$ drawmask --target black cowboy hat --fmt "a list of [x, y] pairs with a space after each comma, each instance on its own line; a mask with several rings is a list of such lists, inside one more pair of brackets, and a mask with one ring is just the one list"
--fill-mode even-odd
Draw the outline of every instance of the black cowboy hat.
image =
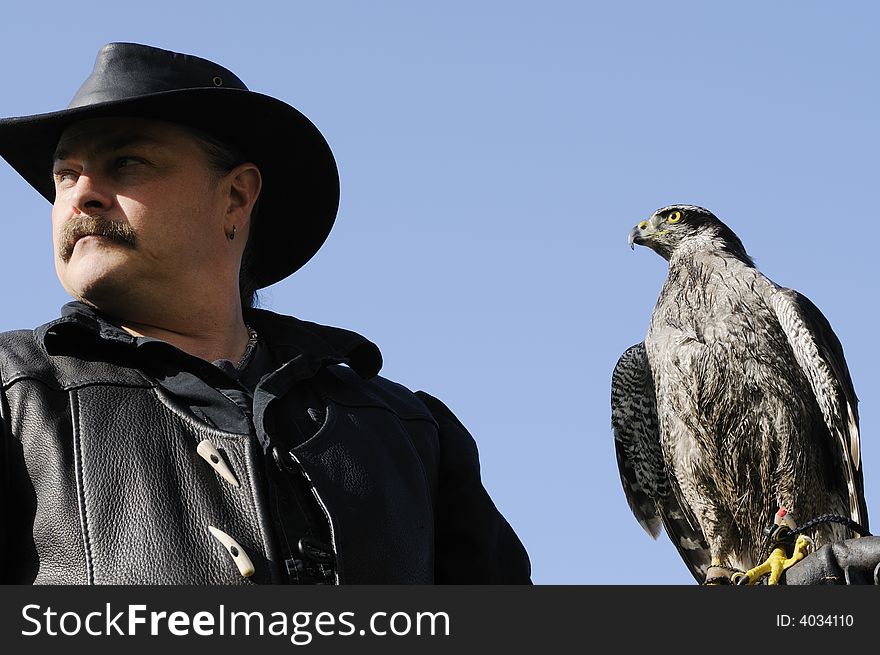
[[338, 168], [328, 144], [316, 127], [299, 111], [278, 99], [251, 91], [231, 71], [202, 58], [132, 43], [110, 43], [99, 50], [94, 69], [65, 110], [29, 116], [0, 119], [0, 155], [51, 203], [55, 194], [51, 171], [53, 154], [63, 130], [79, 121], [108, 116], [154, 118], [194, 127], [238, 149], [259, 167], [263, 178], [258, 215], [252, 235], [257, 251], [255, 277], [259, 289], [283, 279], [304, 265], [324, 243], [334, 222], [339, 202]]

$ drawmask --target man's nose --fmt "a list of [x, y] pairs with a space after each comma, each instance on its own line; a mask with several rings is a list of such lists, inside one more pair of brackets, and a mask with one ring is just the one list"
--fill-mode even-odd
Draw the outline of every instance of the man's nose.
[[109, 209], [113, 202], [113, 198], [107, 189], [105, 184], [102, 184], [98, 178], [91, 174], [82, 171], [78, 177], [75, 184], [71, 189], [70, 202], [74, 209], [87, 214]]

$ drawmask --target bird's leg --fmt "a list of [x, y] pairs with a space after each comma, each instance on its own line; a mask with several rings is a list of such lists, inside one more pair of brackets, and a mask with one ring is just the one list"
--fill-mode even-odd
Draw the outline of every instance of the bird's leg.
[[710, 559], [710, 563], [706, 571], [703, 584], [712, 586], [725, 585], [730, 585], [734, 574], [742, 571], [738, 567], [743, 565], [730, 555], [733, 551], [732, 546], [736, 541], [736, 536], [729, 527], [733, 525], [724, 508], [720, 506], [710, 498], [697, 498], [695, 505], [700, 516], [702, 516], [701, 529], [704, 535], [713, 535], [707, 542]]
[[[789, 568], [802, 559], [809, 553], [812, 547], [812, 540], [803, 535], [798, 535], [792, 543], [792, 532], [797, 526], [783, 507], [774, 517], [774, 525], [769, 531], [775, 545], [768, 558], [764, 562], [744, 573], [740, 573], [732, 575], [732, 583], [740, 585], [753, 585], [759, 582], [764, 576], [769, 574], [767, 585], [777, 585], [783, 571]], [[791, 555], [787, 554], [791, 546]]]
[[801, 560], [812, 551], [814, 545], [812, 540], [808, 537], [804, 535], [798, 535], [794, 546], [792, 556], [784, 560], [775, 576], [772, 572], [768, 580], [768, 584], [777, 584], [782, 572], [786, 570]]
[[713, 557], [710, 566], [707, 571], [706, 576], [705, 585], [730, 585], [735, 574], [731, 569], [723, 565], [719, 557]]
[[758, 566], [744, 573], [733, 574], [732, 583], [740, 585], [752, 585], [758, 583], [764, 576], [769, 574], [767, 585], [777, 585], [782, 572], [786, 570], [805, 557], [810, 551], [812, 547], [812, 541], [804, 535], [798, 535], [794, 543], [791, 556], [788, 555], [786, 546], [782, 544], [774, 548], [767, 560]]
[[767, 584], [775, 584], [782, 570], [782, 564], [787, 557], [784, 546], [778, 546], [772, 551], [767, 559], [762, 563], [746, 572], [735, 574], [732, 578], [733, 583], [739, 585], [753, 585], [758, 583], [765, 575], [770, 574], [770, 580]]

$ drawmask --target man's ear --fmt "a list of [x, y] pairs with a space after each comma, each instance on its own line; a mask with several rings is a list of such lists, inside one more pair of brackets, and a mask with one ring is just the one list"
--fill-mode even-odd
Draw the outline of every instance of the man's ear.
[[228, 202], [226, 215], [229, 230], [233, 224], [239, 231], [243, 230], [250, 220], [252, 210], [259, 196], [262, 185], [261, 173], [254, 163], [242, 163], [227, 173], [229, 188]]

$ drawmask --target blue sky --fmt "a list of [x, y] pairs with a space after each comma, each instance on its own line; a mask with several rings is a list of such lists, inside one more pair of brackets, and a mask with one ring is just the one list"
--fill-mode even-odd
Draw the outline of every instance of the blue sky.
[[[810, 297], [828, 317], [843, 344], [861, 405], [862, 447], [869, 512], [880, 506], [876, 327], [878, 131], [876, 4], [867, 2], [460, 2], [186, 2], [113, 3], [85, 1], [74, 4], [15, 3], [5, 9], [0, 31], [3, 75], [0, 116], [24, 115], [63, 108], [90, 71], [97, 51], [107, 41], [133, 41], [207, 57], [232, 69], [250, 88], [286, 100], [311, 118], [326, 136], [338, 160], [343, 195], [337, 223], [325, 246], [304, 269], [262, 294], [265, 308], [358, 331], [381, 346], [386, 376], [439, 397], [455, 411], [480, 444], [484, 483], [531, 553], [534, 582], [545, 584], [691, 584], [692, 579], [665, 535], [654, 543], [632, 518], [620, 488], [609, 421], [610, 373], [623, 349], [643, 339], [666, 264], [646, 248], [631, 252], [625, 241], [630, 228], [662, 205], [680, 202], [707, 206], [734, 229], [767, 276]], [[0, 275], [5, 281], [0, 330], [34, 326], [53, 318], [67, 298], [53, 274], [48, 204], [2, 162], [0, 182], [5, 218], [0, 245]]]

